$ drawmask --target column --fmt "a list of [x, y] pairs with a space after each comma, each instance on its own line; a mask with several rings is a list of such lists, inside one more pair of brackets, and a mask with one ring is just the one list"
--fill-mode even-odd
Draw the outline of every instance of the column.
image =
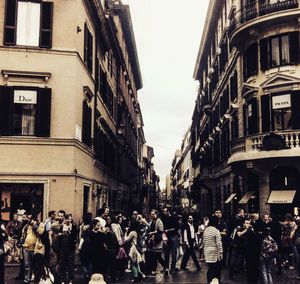
[[266, 203], [270, 193], [269, 180], [269, 173], [267, 172], [265, 173], [259, 173], [259, 208], [260, 214], [261, 216], [265, 214], [270, 214], [270, 205]]

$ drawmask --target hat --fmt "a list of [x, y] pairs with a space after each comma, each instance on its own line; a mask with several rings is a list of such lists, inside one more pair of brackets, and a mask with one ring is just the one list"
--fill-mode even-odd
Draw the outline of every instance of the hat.
[[92, 275], [90, 280], [88, 284], [106, 284], [106, 282], [105, 282], [102, 274], [96, 273]]

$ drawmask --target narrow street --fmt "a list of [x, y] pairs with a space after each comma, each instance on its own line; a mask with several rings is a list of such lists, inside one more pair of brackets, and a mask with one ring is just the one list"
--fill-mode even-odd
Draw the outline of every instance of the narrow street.
[[[189, 262], [190, 271], [181, 271], [175, 274], [167, 276], [162, 273], [159, 273], [160, 269], [156, 270], [158, 271], [156, 277], [146, 277], [143, 282], [146, 283], [175, 283], [190, 284], [195, 283], [202, 284], [206, 283], [206, 275], [207, 267], [205, 263], [201, 263], [202, 268], [200, 272], [196, 271], [192, 262]], [[282, 284], [280, 283], [290, 284], [299, 283], [299, 280], [296, 279], [296, 269], [292, 270], [285, 270], [282, 276], [276, 275], [274, 270], [273, 277], [273, 283]], [[14, 279], [18, 273], [18, 266], [10, 266], [6, 268], [6, 280], [5, 284], [20, 284], [24, 282], [19, 280]], [[240, 274], [236, 275], [235, 279], [231, 280], [227, 279], [227, 270], [222, 270], [222, 284], [228, 284], [247, 283], [244, 274]], [[75, 279], [74, 283], [79, 284], [84, 284], [85, 282], [82, 276], [80, 265], [76, 267], [75, 274]], [[130, 283], [132, 278], [130, 273], [126, 273], [122, 281], [112, 282], [116, 284], [121, 283]], [[113, 283], [108, 280], [107, 283]]]

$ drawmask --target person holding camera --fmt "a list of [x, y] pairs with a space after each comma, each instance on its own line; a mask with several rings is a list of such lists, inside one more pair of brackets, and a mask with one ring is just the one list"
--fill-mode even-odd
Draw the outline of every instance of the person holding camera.
[[65, 221], [58, 234], [58, 242], [59, 244], [58, 249], [59, 253], [58, 266], [58, 270], [60, 274], [63, 284], [66, 280], [66, 273], [68, 273], [68, 279], [70, 284], [74, 281], [74, 276], [75, 254], [75, 250], [77, 239], [78, 230], [75, 224], [73, 224], [73, 219], [71, 214], [67, 214], [65, 217]]

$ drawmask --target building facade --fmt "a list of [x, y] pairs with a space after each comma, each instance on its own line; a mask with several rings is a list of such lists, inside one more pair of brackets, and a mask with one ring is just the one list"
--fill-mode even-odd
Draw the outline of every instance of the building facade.
[[63, 209], [73, 214], [77, 221], [87, 212], [94, 213], [100, 206], [107, 205], [112, 209], [129, 210], [140, 202], [142, 171], [139, 165], [144, 141], [139, 132], [141, 125], [141, 113], [136, 92], [143, 87], [129, 8], [120, 1], [87, 0], [63, 1], [35, 1], [7, 0], [0, 3], [0, 14], [3, 21], [0, 27], [0, 69], [0, 149], [1, 153], [0, 182], [1, 211], [4, 219], [8, 220], [15, 211], [20, 207], [43, 218], [47, 216], [47, 211]]
[[210, 1], [204, 30], [195, 67], [194, 78], [199, 81], [199, 90], [194, 111], [191, 131], [192, 135], [192, 158], [195, 176], [192, 190], [203, 207], [203, 214], [208, 214], [211, 208], [219, 207], [229, 214], [239, 207], [243, 207], [250, 212], [281, 214], [297, 211], [300, 206], [300, 191], [298, 187], [300, 164], [299, 154], [300, 100], [299, 29], [299, 18], [300, 14], [299, 1], [269, 0], [257, 1], [249, 0]]

